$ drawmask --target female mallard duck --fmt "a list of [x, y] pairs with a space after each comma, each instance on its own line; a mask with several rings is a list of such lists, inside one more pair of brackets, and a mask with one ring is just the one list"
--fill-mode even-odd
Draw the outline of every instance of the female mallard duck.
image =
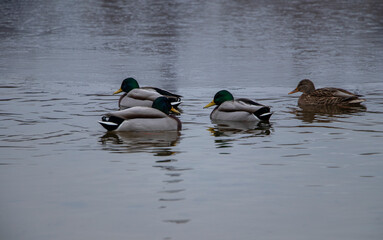
[[303, 92], [298, 101], [298, 105], [352, 105], [359, 104], [365, 101], [365, 99], [360, 99], [361, 95], [354, 94], [350, 92], [343, 89], [337, 88], [323, 88], [315, 89], [313, 82], [308, 79], [303, 79], [305, 80], [301, 80], [295, 90], [288, 93], [291, 94], [298, 92]]
[[236, 121], [250, 122], [255, 121], [261, 121], [268, 122], [272, 114], [269, 107], [262, 105], [251, 100], [246, 98], [241, 98], [234, 100], [233, 95], [229, 92], [225, 90], [221, 90], [215, 94], [213, 101], [205, 106], [204, 109], [214, 105], [218, 106], [211, 112], [210, 117], [213, 120]]
[[113, 93], [116, 94], [122, 92], [126, 92], [119, 98], [119, 108], [124, 109], [136, 106], [144, 106], [151, 107], [154, 100], [161, 96], [164, 96], [168, 98], [173, 106], [176, 107], [181, 103], [181, 98], [182, 96], [175, 94], [169, 92], [158, 88], [152, 87], [141, 87], [140, 89], [138, 82], [133, 78], [127, 78], [121, 83], [121, 88]]
[[107, 114], [102, 117], [102, 121], [98, 121], [103, 127], [109, 131], [129, 131], [133, 132], [152, 131], [177, 131], [181, 130], [181, 123], [179, 119], [173, 116], [168, 115], [170, 111], [178, 113], [171, 105], [169, 99], [163, 96], [158, 98], [153, 101], [152, 107], [148, 107], [138, 106], [118, 111], [112, 112]]

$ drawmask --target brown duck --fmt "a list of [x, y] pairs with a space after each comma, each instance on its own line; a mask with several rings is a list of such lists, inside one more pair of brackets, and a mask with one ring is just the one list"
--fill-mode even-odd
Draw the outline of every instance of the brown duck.
[[350, 92], [343, 89], [337, 88], [322, 88], [316, 89], [312, 81], [308, 79], [303, 79], [305, 80], [301, 80], [295, 90], [292, 91], [288, 94], [292, 94], [298, 92], [303, 92], [298, 101], [298, 105], [357, 105], [365, 101], [365, 99], [360, 99], [361, 95], [354, 94]]

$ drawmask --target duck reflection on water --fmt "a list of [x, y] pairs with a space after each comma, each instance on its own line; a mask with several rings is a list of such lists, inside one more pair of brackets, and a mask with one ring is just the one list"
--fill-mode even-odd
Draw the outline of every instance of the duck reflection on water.
[[210, 121], [216, 126], [208, 128], [209, 131], [215, 136], [228, 136], [236, 134], [244, 133], [258, 135], [270, 135], [271, 133], [270, 128], [271, 130], [271, 125], [270, 123], [258, 122], [243, 122], [229, 121], [215, 120]]
[[237, 141], [251, 138], [256, 137], [262, 137], [270, 135], [272, 131], [272, 127], [270, 123], [258, 122], [244, 122], [212, 120], [214, 127], [210, 127], [207, 129], [216, 139], [214, 140], [217, 148], [225, 148], [232, 147], [233, 142]]
[[101, 137], [99, 142], [104, 146], [104, 150], [120, 153], [125, 152], [147, 152], [148, 150], [154, 153], [155, 156], [168, 156], [172, 155], [176, 153], [173, 149], [180, 141], [180, 133], [176, 131], [150, 132], [118, 132], [112, 131], [107, 133]]
[[320, 105], [316, 106], [312, 105], [303, 105], [299, 104], [299, 109], [295, 109], [290, 112], [295, 114], [296, 118], [308, 123], [319, 122], [332, 122], [332, 117], [347, 117], [359, 113], [364, 112], [368, 109], [363, 105], [352, 106], [352, 105], [347, 106], [331, 105]]

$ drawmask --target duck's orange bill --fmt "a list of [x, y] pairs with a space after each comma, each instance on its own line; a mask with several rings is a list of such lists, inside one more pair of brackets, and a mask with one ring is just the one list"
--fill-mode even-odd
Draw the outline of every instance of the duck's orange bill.
[[296, 88], [296, 89], [288, 93], [288, 94], [292, 94], [300, 91]]
[[204, 107], [205, 108], [207, 108], [215, 105], [217, 104], [213, 101], [211, 102]]
[[180, 114], [180, 112], [173, 107], [172, 106], [170, 111], [175, 113]]
[[123, 91], [121, 88], [120, 89], [114, 92], [113, 94], [117, 94]]

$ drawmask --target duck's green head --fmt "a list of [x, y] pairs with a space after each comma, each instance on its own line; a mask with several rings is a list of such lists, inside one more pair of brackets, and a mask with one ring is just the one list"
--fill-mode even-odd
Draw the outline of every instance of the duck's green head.
[[119, 93], [123, 91], [127, 93], [131, 91], [132, 89], [139, 88], [139, 85], [137, 81], [133, 78], [129, 77], [129, 78], [124, 79], [121, 85], [121, 88], [115, 92], [113, 93], [115, 94]]
[[170, 114], [168, 113], [173, 112], [179, 114], [180, 114], [180, 112], [173, 108], [171, 104], [169, 99], [165, 97], [162, 96], [157, 98], [153, 101], [152, 108], [155, 108], [166, 114]]
[[234, 100], [233, 96], [229, 91], [225, 90], [220, 90], [222, 91], [217, 92], [214, 97], [213, 101], [206, 105], [204, 108], [207, 108], [215, 105], [219, 105], [226, 101], [229, 101]]

